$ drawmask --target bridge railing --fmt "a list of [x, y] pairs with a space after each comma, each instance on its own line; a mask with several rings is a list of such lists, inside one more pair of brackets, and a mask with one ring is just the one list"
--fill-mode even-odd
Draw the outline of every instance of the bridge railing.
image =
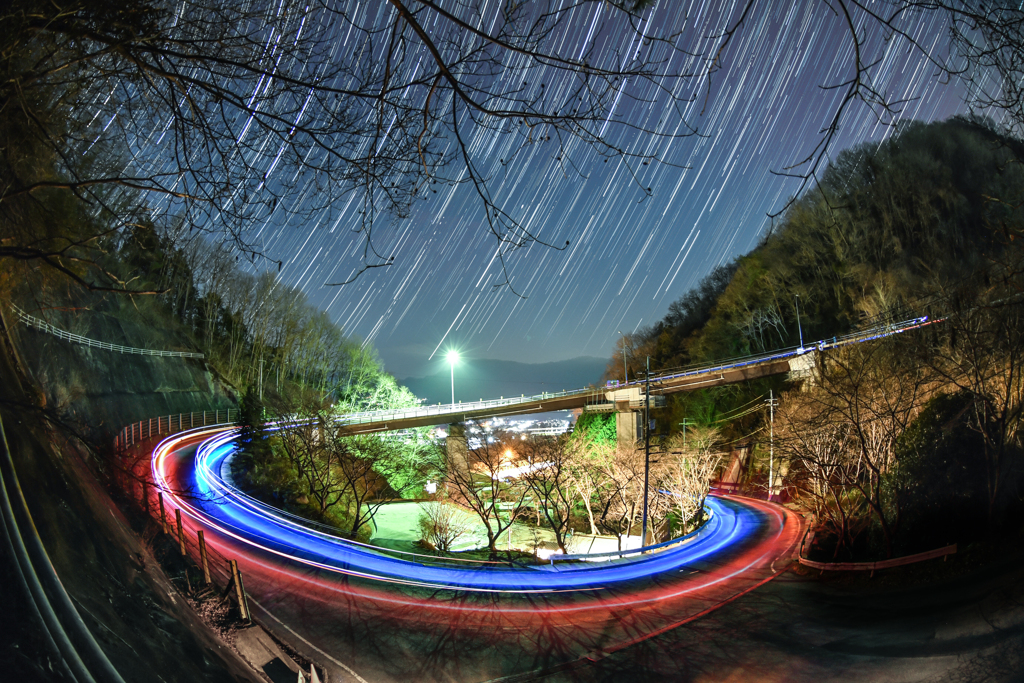
[[[667, 369], [651, 376], [651, 381], [655, 382], [729, 370], [756, 364], [785, 359], [809, 351], [830, 349], [845, 345], [893, 335], [939, 321], [923, 316], [902, 321], [875, 325], [865, 329], [809, 343], [802, 347], [797, 346], [780, 349], [767, 353], [742, 356], [721, 360], [714, 364], [699, 363]], [[622, 386], [638, 386], [644, 384], [646, 380], [639, 379]]]
[[[379, 411], [362, 411], [340, 415], [337, 422], [342, 425], [383, 424], [393, 421], [432, 416], [445, 416], [458, 417], [466, 414], [506, 407], [512, 408], [526, 404], [580, 396], [594, 397], [596, 402], [603, 402], [605, 392], [626, 387], [636, 387], [645, 383], [639, 380], [615, 387], [591, 387], [515, 397]], [[237, 417], [237, 409], [182, 413], [143, 420], [124, 427], [115, 443], [123, 447], [160, 434], [171, 434], [191, 428], [231, 422]], [[688, 369], [673, 369], [651, 377], [652, 382], [709, 374], [788, 358], [802, 353], [800, 347], [792, 347], [765, 354], [735, 358], [709, 365], [692, 366]], [[828, 340], [822, 340], [803, 347], [803, 351], [837, 348], [844, 345], [893, 335], [939, 321], [921, 317], [895, 323], [889, 323]]]
[[[340, 418], [340, 423], [349, 425], [369, 424], [436, 415], [458, 416], [465, 413], [504, 407], [511, 407], [561, 398], [585, 396], [602, 397], [606, 391], [644, 385], [644, 380], [636, 380], [616, 387], [601, 387], [542, 393], [537, 395], [485, 400], [455, 404], [446, 404], [386, 411], [365, 411], [346, 414]], [[889, 323], [828, 340], [822, 340], [802, 347], [791, 347], [764, 354], [739, 357], [711, 364], [700, 364], [684, 368], [674, 369], [651, 376], [651, 382], [656, 382], [715, 373], [789, 358], [811, 350], [823, 350], [848, 344], [892, 335], [927, 324], [929, 320], [925, 317], [894, 323]]]
[[573, 390], [565, 390], [558, 392], [543, 392], [537, 395], [484, 400], [454, 404], [442, 404], [412, 408], [406, 408], [382, 411], [363, 411], [345, 414], [339, 417], [342, 424], [363, 424], [377, 422], [383, 422], [434, 415], [445, 415], [458, 416], [466, 413], [495, 408], [519, 406], [525, 404], [570, 397], [586, 396], [603, 397], [605, 388], [584, 388]]

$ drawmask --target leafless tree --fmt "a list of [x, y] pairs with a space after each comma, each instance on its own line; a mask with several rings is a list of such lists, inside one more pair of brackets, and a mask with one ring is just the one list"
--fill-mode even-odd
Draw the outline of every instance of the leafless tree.
[[538, 510], [555, 536], [556, 542], [563, 553], [568, 553], [567, 545], [573, 514], [579, 499], [578, 479], [573, 476], [579, 473], [573, 466], [576, 455], [568, 438], [563, 436], [557, 438], [535, 437], [519, 443], [518, 450], [524, 461], [523, 479], [532, 492]]
[[817, 419], [816, 403], [798, 391], [785, 396], [777, 413], [776, 448], [780, 458], [788, 458], [791, 464], [789, 482], [798, 492], [814, 513], [818, 524], [832, 532], [836, 538], [833, 558], [852, 546], [855, 539], [866, 526], [869, 519], [869, 511], [858, 491], [850, 484], [861, 476], [860, 461], [850, 443], [850, 434], [846, 425], [827, 422]]
[[809, 394], [815, 419], [840, 429], [849, 442], [856, 464], [854, 476], [848, 476], [844, 484], [859, 492], [878, 524], [883, 536], [887, 558], [892, 556], [894, 537], [899, 527], [901, 507], [899, 464], [896, 458], [896, 441], [914, 419], [935, 388], [934, 377], [918, 359], [913, 340], [897, 337], [868, 344], [863, 344], [830, 353], [825, 366], [818, 372], [815, 385]]
[[[485, 439], [475, 448], [466, 448], [464, 452], [452, 443], [439, 451], [441, 469], [445, 474], [445, 482], [452, 497], [456, 502], [472, 510], [480, 519], [486, 530], [491, 558], [498, 558], [497, 541], [527, 509], [530, 503], [530, 489], [519, 476], [511, 476], [511, 468], [518, 467], [524, 464], [524, 459], [518, 451], [518, 444], [513, 435], [498, 435], [493, 442]], [[449, 435], [449, 442], [455, 440]]]
[[337, 480], [344, 487], [350, 538], [355, 538], [363, 527], [372, 521], [374, 515], [381, 505], [393, 498], [401, 495], [402, 491], [394, 488], [398, 478], [394, 476], [401, 468], [399, 460], [402, 455], [394, 443], [384, 440], [378, 435], [340, 436], [336, 430], [330, 440], [332, 450], [338, 453]]
[[568, 465], [568, 478], [586, 512], [591, 534], [596, 535], [598, 531], [594, 510], [595, 501], [599, 501], [599, 492], [608, 485], [606, 474], [612, 457], [614, 457], [615, 449], [613, 445], [596, 443], [591, 439], [587, 439], [574, 433], [573, 438], [567, 446], [571, 449]]
[[337, 475], [344, 454], [336, 447], [332, 424], [328, 415], [320, 411], [304, 416], [294, 424], [277, 432], [280, 447], [302, 485], [302, 490], [322, 518], [335, 507], [346, 502], [349, 487], [349, 483]]
[[617, 536], [620, 550], [624, 537], [630, 534], [641, 520], [643, 511], [644, 487], [644, 450], [635, 448], [618, 448], [603, 469], [603, 477], [605, 484], [598, 492], [601, 509], [597, 524], [602, 530]]
[[450, 552], [453, 545], [472, 530], [472, 525], [463, 510], [446, 498], [435, 501], [431, 501], [423, 504], [419, 520], [419, 525], [424, 539], [431, 543], [438, 551], [445, 553]]
[[747, 315], [736, 325], [738, 329], [748, 341], [754, 352], [764, 352], [772, 348], [777, 348], [785, 342], [785, 323], [777, 303], [773, 302], [767, 306], [748, 311]]
[[[499, 259], [539, 239], [493, 195], [474, 140], [483, 132], [516, 140], [508, 165], [532, 147], [543, 147], [567, 173], [583, 173], [570, 162], [568, 150], [588, 146], [598, 158], [619, 160], [636, 177], [641, 166], [659, 159], [657, 152], [632, 152], [617, 144], [610, 131], [627, 127], [662, 140], [692, 134], [692, 129], [647, 128], [631, 119], [612, 115], [616, 108], [644, 99], [647, 88], [678, 99], [671, 82], [693, 74], [677, 71], [675, 28], [654, 26], [622, 3], [520, 3], [491, 7], [476, 1], [450, 6], [427, 0], [393, 0], [380, 7], [342, 0], [307, 3], [228, 3], [217, 0], [50, 3], [16, 0], [2, 13], [4, 70], [0, 94], [8, 137], [27, 141], [5, 155], [0, 203], [6, 229], [0, 252], [6, 259], [39, 259], [89, 285], [67, 262], [97, 259], [102, 239], [159, 207], [173, 212], [192, 228], [218, 233], [252, 256], [261, 250], [245, 234], [250, 225], [279, 221], [287, 210], [312, 216], [334, 211], [353, 199], [362, 208], [363, 269], [390, 265], [392, 256], [377, 251], [371, 231], [380, 214], [407, 216], [412, 203], [442, 187], [467, 183], [480, 199], [482, 218], [498, 244]], [[16, 233], [17, 215], [37, 201], [57, 197], [103, 213], [107, 219], [78, 236]], [[584, 27], [595, 39], [576, 45]], [[641, 197], [651, 191], [636, 179]], [[304, 203], [286, 201], [301, 193]]]
[[931, 366], [945, 382], [972, 397], [970, 426], [982, 439], [989, 521], [993, 520], [1008, 476], [1013, 469], [1022, 465], [1019, 461], [1022, 445], [1024, 409], [1024, 301], [1019, 270], [1013, 264], [1000, 264], [988, 276], [992, 285], [978, 295], [976, 289], [969, 288], [962, 292], [950, 292], [948, 299], [952, 313], [943, 321], [942, 332], [928, 357]]
[[709, 493], [711, 481], [723, 458], [718, 450], [720, 437], [717, 429], [710, 427], [698, 427], [689, 430], [684, 447], [680, 434], [665, 444], [666, 454], [660, 459], [658, 475], [660, 498], [669, 500], [678, 517], [682, 533], [687, 533], [703, 521], [704, 504]]
[[1024, 59], [1021, 52], [1024, 45], [1024, 10], [1019, 6], [1003, 3], [964, 2], [955, 0], [906, 1], [906, 13], [925, 12], [941, 12], [946, 18], [952, 52], [959, 60], [940, 64], [947, 73], [958, 76], [970, 89], [974, 106], [981, 110], [1001, 110], [1007, 113], [1009, 126], [1018, 135], [1024, 125]]

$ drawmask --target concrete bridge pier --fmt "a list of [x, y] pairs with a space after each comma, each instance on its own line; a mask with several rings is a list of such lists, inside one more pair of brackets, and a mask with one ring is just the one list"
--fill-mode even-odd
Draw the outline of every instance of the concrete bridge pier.
[[[644, 398], [640, 387], [635, 386], [626, 388], [613, 390], [606, 392], [608, 410], [613, 410], [616, 414], [616, 428], [617, 444], [619, 448], [626, 449], [634, 448], [643, 435], [643, 422]], [[664, 397], [652, 397], [651, 408], [664, 403]], [[661, 398], [660, 404], [655, 401]]]
[[460, 423], [453, 423], [448, 425], [448, 437], [447, 435], [445, 446], [449, 462], [464, 472], [468, 467], [467, 455], [468, 451], [468, 443], [466, 438], [464, 425]]
[[616, 434], [617, 444], [620, 449], [631, 449], [636, 445], [642, 434], [641, 413], [631, 411], [616, 412]]

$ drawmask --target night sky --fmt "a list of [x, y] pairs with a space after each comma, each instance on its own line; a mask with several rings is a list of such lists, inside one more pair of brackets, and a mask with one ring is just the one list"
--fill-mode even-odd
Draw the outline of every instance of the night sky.
[[[394, 266], [366, 271], [351, 285], [325, 288], [325, 283], [347, 279], [359, 268], [362, 247], [355, 204], [313, 220], [261, 226], [253, 236], [271, 259], [285, 261], [281, 274], [286, 283], [299, 286], [349, 333], [369, 341], [378, 349], [387, 369], [398, 377], [429, 375], [445, 367], [444, 351], [457, 347], [468, 364], [478, 357], [541, 363], [584, 355], [610, 357], [617, 334], [660, 320], [669, 305], [718, 265], [754, 247], [770, 223], [765, 215], [779, 210], [798, 189], [801, 181], [772, 174], [804, 158], [820, 140], [820, 132], [834, 114], [844, 90], [821, 88], [848, 80], [853, 70], [852, 43], [841, 18], [822, 1], [763, 2], [752, 11], [707, 85], [706, 58], [718, 45], [717, 34], [738, 15], [736, 5], [718, 2], [676, 3], [663, 0], [643, 16], [652, 26], [683, 28], [683, 43], [703, 55], [678, 66], [698, 76], [667, 85], [693, 100], [682, 117], [702, 135], [668, 140], [641, 135], [615, 121], [641, 123], [665, 132], [685, 131], [678, 110], [654, 89], [633, 93], [650, 103], [620, 103], [606, 132], [616, 143], [639, 153], [657, 153], [670, 163], [644, 166], [636, 183], [620, 161], [605, 161], [578, 144], [567, 152], [587, 175], [566, 173], [554, 145], [531, 146], [506, 165], [515, 139], [483, 134], [469, 144], [497, 202], [543, 240], [570, 246], [562, 252], [535, 243], [512, 254], [507, 261], [512, 286], [526, 298], [494, 285], [503, 281], [494, 238], [483, 223], [480, 203], [468, 185], [443, 188], [415, 206], [409, 219], [377, 222], [373, 242], [380, 253], [394, 257]], [[901, 40], [885, 40], [879, 29], [859, 19], [864, 32], [874, 85], [892, 100], [909, 99], [898, 118], [933, 121], [968, 111], [962, 87], [943, 84], [920, 51]], [[843, 119], [833, 153], [858, 142], [882, 140], [892, 130], [870, 108], [857, 102]], [[948, 48], [939, 16], [908, 17], [906, 24], [922, 47], [942, 56]], [[565, 44], [579, 44], [588, 37], [586, 21], [565, 37]], [[648, 198], [640, 186], [653, 188]]]

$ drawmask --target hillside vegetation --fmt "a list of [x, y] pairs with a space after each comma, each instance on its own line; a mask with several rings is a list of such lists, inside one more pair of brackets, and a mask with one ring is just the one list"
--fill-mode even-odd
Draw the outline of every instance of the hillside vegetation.
[[[715, 269], [697, 287], [672, 304], [661, 322], [620, 340], [605, 376], [620, 379], [625, 347], [632, 377], [650, 355], [653, 370], [798, 346], [801, 327], [805, 343], [880, 323], [925, 315], [936, 323], [914, 333], [821, 356], [812, 380], [795, 391], [782, 377], [672, 397], [659, 419], [659, 431], [676, 433], [683, 423], [721, 427], [727, 444], [754, 444], [754, 457], [747, 470], [747, 487], [797, 497], [814, 511], [823, 529], [815, 552], [826, 557], [885, 557], [1016, 528], [1022, 506], [1024, 459], [1020, 428], [1024, 391], [1019, 360], [1024, 357], [1024, 253], [1019, 246], [1024, 222], [1024, 146], [986, 120], [957, 117], [941, 123], [909, 123], [884, 142], [863, 145], [839, 154], [813, 190], [798, 198], [755, 250]], [[774, 463], [768, 463], [767, 410], [759, 409], [771, 390], [782, 399], [775, 413]]]
[[[1024, 144], [997, 131], [988, 121], [958, 117], [937, 124], [909, 123], [884, 143], [867, 143], [841, 153], [825, 172], [819, 185], [797, 200], [755, 250], [713, 270], [698, 286], [673, 303], [662, 320], [624, 339], [631, 374], [640, 369], [649, 354], [652, 368], [665, 368], [709, 360], [745, 355], [798, 344], [796, 296], [805, 340], [811, 341], [847, 332], [869, 322], [928, 310], [954, 286], [965, 284], [1014, 258], [1013, 241], [1024, 226], [1024, 169], [1020, 162]], [[622, 378], [621, 348], [608, 363], [608, 378]]]

